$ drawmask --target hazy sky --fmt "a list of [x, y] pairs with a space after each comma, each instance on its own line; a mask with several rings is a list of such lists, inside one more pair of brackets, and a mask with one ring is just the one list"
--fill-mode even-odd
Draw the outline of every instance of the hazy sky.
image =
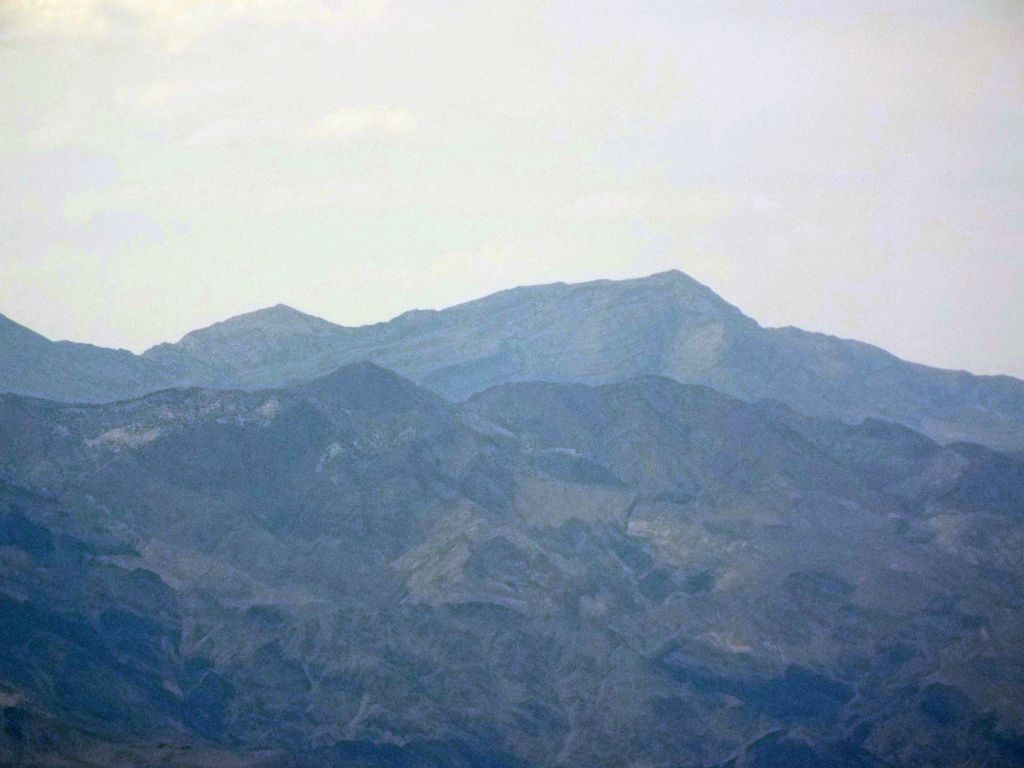
[[687, 271], [767, 326], [791, 324], [877, 343], [909, 359], [982, 372], [1024, 373], [1024, 2], [997, 1], [600, 2], [313, 0], [0, 0], [0, 312], [49, 336], [140, 349], [225, 317], [281, 301], [345, 325], [379, 321], [412, 307], [441, 307], [518, 284], [633, 276], [675, 267]]

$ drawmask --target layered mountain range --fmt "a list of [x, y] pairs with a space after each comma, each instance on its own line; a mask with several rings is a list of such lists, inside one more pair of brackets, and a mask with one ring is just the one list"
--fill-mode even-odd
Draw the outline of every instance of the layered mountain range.
[[764, 328], [699, 283], [679, 272], [666, 272], [643, 279], [521, 287], [440, 311], [411, 311], [385, 323], [353, 328], [339, 326], [281, 305], [244, 315], [189, 333], [176, 344], [161, 344], [140, 355], [48, 340], [0, 317], [0, 391], [66, 401], [103, 402], [132, 397], [166, 387], [189, 386], [253, 389], [286, 385], [323, 375], [346, 363], [368, 360], [388, 368], [448, 398], [458, 400], [497, 384], [530, 380], [598, 384], [643, 375], [664, 375], [685, 383], [701, 384], [746, 400], [775, 399], [806, 413], [857, 423], [868, 416], [902, 423], [945, 443], [965, 439], [1007, 449], [1024, 449], [1024, 382], [1010, 377], [979, 376], [908, 363], [870, 345], [790, 328]]
[[347, 329], [279, 307], [228, 321], [140, 355], [48, 341], [14, 325], [1, 329], [4, 386], [21, 393], [0, 395], [0, 765], [342, 768], [699, 768], [880, 768], [1024, 765], [1024, 432], [1019, 425], [1022, 382], [915, 367], [865, 345], [758, 325], [688, 278], [671, 272], [643, 280], [518, 289], [440, 312], [413, 312], [377, 326]]

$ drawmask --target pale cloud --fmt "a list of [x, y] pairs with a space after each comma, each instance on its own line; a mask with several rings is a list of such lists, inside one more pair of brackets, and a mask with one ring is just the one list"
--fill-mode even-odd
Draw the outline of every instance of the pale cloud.
[[[765, 324], [800, 326], [868, 340], [926, 362], [1022, 375], [1024, 191], [1024, 4], [1016, 0], [856, 0], [641, 3], [568, 0], [444, 4], [404, 3], [396, 10], [365, 0], [0, 0], [0, 310], [57, 335], [139, 348], [220, 316], [281, 300], [345, 322], [373, 322], [412, 306], [440, 306], [518, 283], [620, 277], [677, 267], [691, 272]], [[162, 234], [137, 238], [134, 215], [154, 221]], [[52, 277], [6, 272], [11, 264], [32, 262]], [[92, 313], [116, 319], [95, 335], [85, 323]]]
[[591, 192], [576, 199], [568, 209], [569, 217], [574, 219], [597, 220], [666, 221], [689, 225], [706, 224], [724, 217], [732, 211], [736, 203], [732, 196], [713, 189], [663, 190], [636, 189]]
[[192, 93], [193, 89], [192, 83], [184, 80], [155, 80], [145, 85], [131, 86], [117, 89], [114, 93], [113, 98], [116, 103], [123, 106], [133, 106], [145, 108], [159, 108], [181, 99]]
[[186, 145], [194, 148], [203, 149], [241, 145], [248, 145], [262, 141], [279, 141], [294, 133], [294, 129], [286, 122], [278, 120], [240, 117], [224, 117], [205, 123], [188, 134], [184, 141]]
[[92, 37], [101, 35], [106, 32], [109, 26], [107, 17], [101, 12], [100, 3], [95, 0], [12, 0], [0, 10], [0, 19], [10, 24], [15, 33], [26, 36], [61, 36]]
[[139, 31], [158, 40], [170, 51], [184, 50], [193, 42], [234, 22], [246, 21], [265, 26], [296, 26], [313, 29], [340, 30], [364, 28], [375, 24], [383, 14], [385, 0], [26, 0], [6, 0], [0, 11], [0, 22], [5, 23], [7, 36], [46, 39], [65, 37], [100, 38], [119, 32], [133, 33]]
[[33, 151], [44, 151], [73, 146], [87, 145], [95, 137], [88, 126], [84, 121], [63, 116], [59, 116], [47, 120], [30, 130], [25, 137], [27, 146]]
[[[200, 91], [209, 92], [208, 86], [203, 89], [196, 88], [191, 81], [180, 79], [157, 79], [147, 83], [123, 86], [106, 92], [73, 91], [31, 121], [25, 120], [27, 128], [22, 137], [26, 147], [34, 151], [42, 151], [65, 147], [112, 148], [123, 145], [124, 139], [113, 129], [127, 119], [151, 117], [161, 119], [187, 111], [192, 107], [191, 103]], [[124, 113], [107, 109], [102, 101], [106, 96], [115, 106], [125, 109]]]
[[418, 123], [417, 117], [405, 109], [388, 109], [372, 107], [348, 107], [338, 109], [320, 118], [310, 121], [262, 116], [227, 116], [213, 120], [193, 130], [184, 143], [195, 148], [208, 148], [251, 144], [268, 141], [296, 146], [399, 136], [416, 130]]
[[394, 135], [408, 133], [416, 129], [418, 124], [416, 117], [405, 109], [359, 108], [347, 107], [336, 110], [317, 120], [308, 128], [307, 137], [317, 141], [341, 140], [374, 135]]

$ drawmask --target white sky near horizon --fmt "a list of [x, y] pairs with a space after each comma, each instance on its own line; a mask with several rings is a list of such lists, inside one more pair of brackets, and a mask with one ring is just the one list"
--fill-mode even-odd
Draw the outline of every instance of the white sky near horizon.
[[442, 307], [520, 284], [630, 277], [677, 267], [705, 283], [764, 325], [793, 325], [875, 343], [913, 361], [1024, 378], [1024, 3], [1015, 0], [681, 2], [400, 2], [384, 0], [0, 0], [0, 312], [48, 336], [139, 350], [226, 317], [280, 302], [345, 325], [377, 322], [415, 307]]

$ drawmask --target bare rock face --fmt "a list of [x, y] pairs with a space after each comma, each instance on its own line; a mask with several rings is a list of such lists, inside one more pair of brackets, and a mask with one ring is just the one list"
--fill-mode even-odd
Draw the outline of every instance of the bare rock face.
[[684, 383], [701, 384], [749, 401], [774, 399], [807, 414], [857, 423], [869, 417], [902, 423], [941, 442], [972, 441], [1004, 449], [1024, 449], [1024, 382], [1010, 377], [987, 377], [911, 364], [869, 345], [789, 328], [763, 328], [704, 286], [679, 272], [666, 272], [641, 279], [520, 287], [440, 311], [411, 311], [383, 324], [345, 328], [280, 305], [244, 315], [189, 333], [176, 344], [161, 344], [141, 355], [49, 341], [5, 319], [0, 329], [0, 390], [67, 401], [111, 401], [175, 385], [254, 389], [285, 386], [327, 374], [342, 365], [363, 360], [376, 362], [450, 399], [461, 400], [495, 385], [530, 380], [593, 384], [610, 383], [642, 375], [664, 375]]
[[[1016, 457], [972, 444], [943, 445], [904, 426], [875, 419], [853, 425], [766, 401], [754, 403], [659, 375], [606, 384], [516, 383], [493, 387], [457, 405], [375, 364], [356, 364], [290, 388], [257, 390], [177, 389], [105, 405], [68, 405], [7, 395], [0, 404], [0, 764], [128, 766], [752, 766], [1005, 766], [1024, 761], [1024, 601], [1024, 467]], [[599, 334], [579, 359], [606, 360]], [[722, 310], [711, 296], [697, 314]], [[519, 298], [504, 296], [512, 320]]]

